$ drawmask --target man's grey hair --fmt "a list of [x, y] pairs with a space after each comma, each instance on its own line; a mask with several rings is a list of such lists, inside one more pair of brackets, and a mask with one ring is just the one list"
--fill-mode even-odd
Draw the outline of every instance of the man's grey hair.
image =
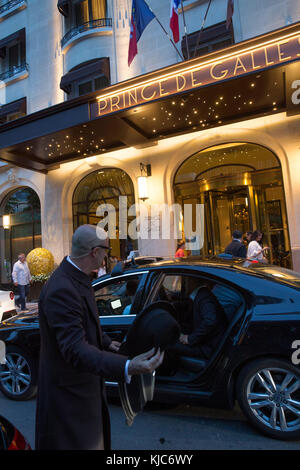
[[105, 246], [107, 237], [107, 232], [103, 229], [90, 224], [82, 225], [76, 229], [73, 235], [72, 239], [71, 258], [81, 258], [89, 255], [92, 249], [97, 246]]

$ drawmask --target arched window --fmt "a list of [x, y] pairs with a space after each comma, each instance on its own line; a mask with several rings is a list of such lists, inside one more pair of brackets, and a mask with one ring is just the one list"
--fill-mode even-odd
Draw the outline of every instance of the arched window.
[[[214, 255], [224, 251], [232, 236], [233, 230], [239, 230], [243, 233], [250, 230], [260, 229], [264, 234], [264, 244], [271, 247], [269, 262], [291, 268], [290, 244], [284, 191], [281, 167], [278, 158], [268, 149], [259, 145], [241, 142], [215, 146], [196, 153], [184, 161], [177, 171], [174, 180], [174, 190], [176, 202], [182, 204], [204, 204], [205, 221], [204, 247], [192, 254]], [[184, 238], [184, 227], [182, 235]]]
[[[40, 202], [38, 196], [35, 191], [30, 188], [24, 187], [10, 193], [4, 200], [1, 205], [1, 215], [7, 218], [2, 217], [2, 226], [0, 226], [0, 245], [1, 283], [10, 283], [13, 264], [17, 259], [19, 253], [23, 253], [27, 254], [33, 249], [42, 246], [41, 231], [41, 221]], [[3, 222], [5, 222], [5, 229]]]
[[[109, 240], [112, 248], [112, 256], [123, 259], [128, 255], [131, 250], [136, 249], [136, 241], [128, 239], [119, 238], [119, 196], [127, 196], [127, 209], [135, 203], [134, 194], [134, 188], [130, 178], [123, 170], [116, 168], [104, 168], [91, 173], [81, 180], [74, 192], [73, 199], [73, 224], [74, 230], [79, 226], [85, 224], [96, 224], [101, 220], [96, 214], [98, 206], [102, 204], [112, 204], [116, 212], [116, 220], [117, 238]], [[127, 225], [136, 217], [134, 216], [128, 217]]]

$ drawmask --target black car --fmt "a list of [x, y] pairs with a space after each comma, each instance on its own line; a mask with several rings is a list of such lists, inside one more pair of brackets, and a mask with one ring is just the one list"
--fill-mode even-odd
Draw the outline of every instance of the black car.
[[[205, 283], [213, 286], [212, 291], [224, 308], [228, 321], [228, 326], [210, 358], [181, 356], [178, 361], [175, 370], [168, 370], [167, 365], [156, 372], [154, 400], [162, 402], [188, 403], [226, 409], [232, 408], [237, 400], [248, 420], [261, 432], [272, 437], [282, 439], [295, 439], [300, 437], [300, 274], [274, 266], [240, 260], [219, 258], [203, 260], [193, 258], [165, 260], [147, 265], [117, 265], [111, 275], [104, 276], [92, 283], [103, 329], [114, 339], [122, 342], [131, 324], [144, 307], [157, 300], [169, 301], [175, 308], [177, 320], [183, 330], [189, 324], [192, 306], [198, 288]], [[37, 314], [19, 315], [0, 324], [0, 340], [5, 341], [7, 362], [0, 371], [0, 390], [11, 399], [18, 400], [28, 399], [36, 393], [37, 374], [40, 340]], [[118, 383], [107, 382], [108, 393], [117, 393]]]

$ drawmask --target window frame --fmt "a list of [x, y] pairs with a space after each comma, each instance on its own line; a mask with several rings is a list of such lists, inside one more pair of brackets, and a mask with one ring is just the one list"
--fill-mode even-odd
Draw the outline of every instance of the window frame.
[[[224, 48], [229, 47], [235, 43], [234, 32], [232, 25], [228, 30], [226, 28], [221, 34], [217, 34], [218, 28], [226, 25], [226, 20], [218, 23], [211, 25], [207, 27], [202, 30], [194, 31], [187, 35], [188, 42], [192, 42], [192, 38], [196, 36], [196, 42], [194, 46], [189, 43], [189, 50], [191, 58], [194, 57], [200, 57], [215, 52]], [[186, 36], [182, 36], [181, 49], [185, 59], [187, 59], [186, 40]], [[205, 39], [205, 35], [210, 32], [209, 31], [214, 29], [214, 27], [216, 31], [216, 35]], [[196, 46], [197, 46], [197, 50], [201, 50], [207, 47], [209, 49], [201, 54], [194, 55]], [[231, 42], [221, 47], [213, 48], [214, 45], [226, 41]], [[198, 44], [197, 38], [201, 31], [200, 40]], [[201, 41], [201, 36], [204, 37]]]
[[[0, 56], [0, 75], [13, 70], [21, 67], [26, 65], [26, 39], [24, 33], [24, 37], [20, 38], [15, 38], [5, 45], [5, 51], [4, 56]], [[17, 47], [17, 63], [15, 64], [11, 62], [11, 51]]]
[[[101, 18], [93, 18], [93, 7], [92, 2], [98, 0], [76, 0], [71, 3], [70, 13], [69, 14], [65, 19], [65, 32], [69, 31], [73, 28], [79, 27], [80, 26], [85, 23], [87, 23], [83, 19], [84, 18], [79, 19], [79, 23], [77, 20], [76, 16], [76, 11], [77, 5], [86, 1], [87, 1], [88, 5], [88, 19], [87, 21], [88, 23]], [[108, 8], [107, 0], [101, 0], [106, 3], [105, 4], [105, 14], [104, 18], [107, 18]]]
[[149, 271], [138, 271], [136, 272], [126, 273], [118, 276], [114, 276], [107, 279], [100, 280], [99, 282], [95, 281], [93, 284], [94, 295], [96, 301], [96, 292], [101, 289], [113, 284], [117, 281], [126, 281], [133, 277], [141, 276], [139, 282], [134, 298], [131, 309], [131, 313], [128, 315], [119, 314], [113, 315], [99, 315], [100, 319], [107, 318], [114, 318], [135, 317], [137, 313], [136, 312], [141, 295], [144, 288], [147, 277], [148, 277]]
[[[70, 94], [69, 92], [68, 99], [73, 99], [74, 97], [83, 96], [89, 93], [91, 93], [102, 89], [110, 85], [105, 85], [104, 87], [96, 88], [95, 81], [97, 79], [102, 78], [106, 79], [107, 78], [103, 76], [105, 75], [98, 75], [96, 74], [95, 76], [86, 77], [86, 78], [81, 80], [77, 82], [76, 81], [72, 83], [73, 87], [73, 89]], [[80, 86], [91, 82], [91, 91], [88, 91], [84, 93], [80, 93], [79, 90]]]

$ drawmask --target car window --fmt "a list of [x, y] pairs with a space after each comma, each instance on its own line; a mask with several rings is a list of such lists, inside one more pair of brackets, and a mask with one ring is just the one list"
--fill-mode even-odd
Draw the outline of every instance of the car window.
[[179, 274], [177, 275], [165, 275], [162, 280], [158, 289], [156, 289], [156, 294], [153, 300], [165, 300], [170, 302], [175, 308], [177, 316], [177, 319], [181, 325], [186, 325], [192, 323], [193, 308], [194, 300], [200, 288], [205, 285], [209, 288], [222, 307], [229, 322], [234, 318], [235, 314], [244, 303], [244, 300], [240, 293], [234, 289], [220, 282], [215, 281], [213, 282], [201, 277], [184, 274]]
[[123, 315], [128, 315], [131, 313], [131, 309], [142, 275], [136, 275], [134, 276], [126, 276], [109, 282], [105, 282], [103, 287], [99, 288], [95, 288], [95, 298], [98, 310], [100, 316]]

